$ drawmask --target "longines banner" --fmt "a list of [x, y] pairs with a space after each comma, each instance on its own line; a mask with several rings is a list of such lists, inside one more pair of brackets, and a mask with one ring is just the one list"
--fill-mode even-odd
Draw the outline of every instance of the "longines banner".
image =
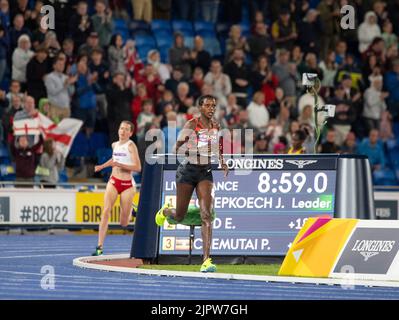
[[332, 219], [328, 217], [321, 217], [317, 218], [310, 218], [299, 232], [285, 258], [278, 275], [321, 277], [378, 280], [399, 280], [399, 221], [387, 220]]

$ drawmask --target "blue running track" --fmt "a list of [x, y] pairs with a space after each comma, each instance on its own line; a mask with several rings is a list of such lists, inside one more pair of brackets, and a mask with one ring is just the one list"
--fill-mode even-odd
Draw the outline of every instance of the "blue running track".
[[[219, 279], [198, 279], [179, 277], [166, 277], [106, 272], [78, 268], [72, 265], [72, 260], [77, 257], [90, 255], [96, 244], [96, 235], [0, 235], [0, 299], [73, 299], [77, 300], [88, 299], [166, 300], [187, 300], [190, 296], [198, 300], [276, 300], [359, 299], [399, 299], [399, 288], [363, 287], [358, 286], [351, 290], [336, 286], [304, 284], [271, 283], [252, 281], [225, 280]], [[131, 245], [131, 236], [115, 235], [109, 235], [106, 241], [106, 254], [117, 253], [128, 253]], [[41, 268], [46, 265], [53, 266], [55, 273], [55, 288], [51, 290], [43, 290], [40, 284], [44, 274], [41, 274]]]

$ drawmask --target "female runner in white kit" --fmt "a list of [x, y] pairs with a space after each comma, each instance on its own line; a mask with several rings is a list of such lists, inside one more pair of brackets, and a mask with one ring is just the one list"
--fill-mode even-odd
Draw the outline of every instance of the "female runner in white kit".
[[131, 216], [132, 206], [132, 200], [136, 192], [136, 188], [132, 173], [141, 171], [141, 165], [136, 144], [129, 139], [133, 135], [134, 125], [129, 121], [122, 121], [119, 127], [118, 133], [119, 137], [119, 141], [112, 143], [112, 147], [113, 151], [112, 158], [103, 164], [95, 166], [95, 173], [108, 167], [112, 167], [112, 172], [106, 187], [104, 198], [104, 204], [103, 213], [99, 227], [98, 244], [95, 251], [92, 255], [97, 256], [103, 254], [103, 245], [107, 233], [110, 214], [119, 194], [120, 194], [120, 224], [125, 228], [128, 224]]

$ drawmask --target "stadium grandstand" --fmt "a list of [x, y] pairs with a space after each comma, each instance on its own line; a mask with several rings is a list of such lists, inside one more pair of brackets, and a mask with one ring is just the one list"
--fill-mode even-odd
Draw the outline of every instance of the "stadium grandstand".
[[[320, 102], [337, 105], [335, 117], [328, 119], [318, 147], [319, 153], [350, 153], [367, 155], [372, 166], [374, 185], [399, 186], [399, 57], [398, 53], [399, 5], [398, 1], [256, 0], [91, 0], [87, 1], [31, 0], [0, 0], [0, 181], [44, 182], [53, 187], [66, 181], [107, 181], [110, 172], [94, 173], [94, 165], [111, 158], [111, 142], [117, 140], [117, 127], [121, 120], [131, 120], [136, 126], [132, 139], [136, 142], [142, 161], [148, 143], [144, 138], [148, 130], [158, 128], [168, 135], [172, 131], [178, 131], [195, 114], [198, 96], [211, 93], [219, 99], [215, 116], [225, 129], [253, 129], [253, 153], [288, 153], [296, 130], [303, 130], [307, 136], [304, 146], [307, 153], [312, 153], [314, 139], [313, 100], [301, 85], [302, 73], [316, 73], [321, 82]], [[350, 3], [355, 9], [355, 29], [340, 28], [340, 7]], [[40, 12], [44, 4], [54, 8], [55, 26], [47, 26], [41, 22], [46, 12]], [[244, 141], [240, 144], [233, 141], [229, 153], [244, 153]], [[35, 126], [44, 127], [49, 131], [44, 142]], [[54, 149], [54, 145], [61, 142], [66, 144], [63, 152]], [[77, 127], [73, 119], [81, 120], [78, 132], [68, 136]], [[20, 120], [32, 119], [32, 126], [20, 124]], [[29, 150], [30, 157], [20, 151]]]

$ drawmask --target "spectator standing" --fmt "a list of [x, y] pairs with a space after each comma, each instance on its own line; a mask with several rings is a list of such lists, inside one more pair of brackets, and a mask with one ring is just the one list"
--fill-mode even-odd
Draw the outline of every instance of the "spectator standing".
[[270, 56], [272, 55], [274, 46], [272, 38], [267, 34], [267, 25], [262, 21], [255, 24], [255, 30], [254, 34], [250, 36], [248, 40], [249, 52], [253, 61], [255, 61], [261, 55], [265, 55]]
[[165, 82], [165, 86], [167, 90], [170, 90], [173, 94], [175, 97], [177, 93], [177, 87], [179, 83], [184, 82], [184, 77], [182, 69], [178, 66], [172, 69], [172, 77]]
[[278, 80], [271, 70], [267, 57], [264, 55], [260, 55], [257, 60], [255, 66], [255, 70], [251, 74], [251, 83], [253, 91], [258, 91], [260, 90], [264, 92], [265, 98], [265, 105], [268, 106], [275, 98], [275, 90], [278, 85]]
[[193, 97], [195, 100], [200, 97], [202, 89], [205, 83], [204, 78], [204, 74], [202, 68], [198, 67], [196, 67], [193, 72], [193, 74], [192, 78], [189, 82], [191, 93]]
[[[23, 135], [18, 137], [16, 146], [12, 143], [10, 146], [12, 155], [13, 155], [16, 166], [16, 182], [32, 183], [35, 175], [37, 157], [38, 157], [37, 153], [39, 152], [43, 142], [42, 136], [40, 134], [39, 142], [35, 144], [30, 147], [28, 141], [28, 137]], [[32, 184], [25, 184], [21, 187], [32, 187]]]
[[96, 0], [95, 9], [96, 13], [92, 16], [93, 28], [94, 31], [97, 32], [99, 39], [99, 46], [103, 47], [107, 47], [110, 43], [111, 38], [114, 27], [114, 24], [112, 18], [112, 12], [107, 6], [107, 2], [104, 0]]
[[388, 103], [388, 109], [392, 115], [394, 121], [398, 121], [399, 111], [399, 59], [397, 59], [393, 61], [393, 70], [386, 73], [385, 76], [385, 86], [389, 92], [389, 96], [387, 101]]
[[240, 25], [236, 24], [238, 25], [231, 25], [229, 33], [229, 37], [226, 41], [225, 59], [224, 63], [226, 64], [226, 63], [230, 62], [232, 56], [235, 49], [241, 49], [245, 51], [248, 50], [248, 46], [246, 38], [241, 34], [241, 29]]
[[172, 111], [169, 111], [166, 115], [167, 125], [164, 127], [162, 129], [165, 140], [164, 141], [164, 148], [165, 153], [173, 153], [173, 148], [175, 145], [181, 129], [177, 124], [177, 116], [176, 112]]
[[345, 90], [343, 86], [339, 85], [335, 90], [335, 96], [330, 99], [328, 103], [336, 105], [335, 113], [334, 117], [328, 120], [335, 130], [335, 141], [337, 145], [341, 145], [345, 139], [347, 135], [351, 130], [353, 124], [356, 119], [356, 111], [352, 102], [351, 99], [345, 96]]
[[20, 82], [21, 87], [25, 88], [26, 82], [26, 71], [27, 65], [32, 57], [34, 56], [34, 51], [30, 50], [31, 44], [29, 37], [26, 35], [22, 35], [18, 40], [18, 47], [14, 51], [12, 57], [12, 79]]
[[99, 40], [97, 32], [91, 32], [87, 38], [86, 39], [85, 43], [81, 45], [78, 49], [78, 56], [80, 56], [85, 55], [90, 57], [93, 50], [101, 47], [99, 45]]
[[4, 29], [8, 29], [10, 26], [10, 21], [11, 21], [9, 8], [9, 4], [8, 0], [0, 0], [0, 18], [1, 24]]
[[35, 99], [35, 101], [39, 101], [41, 97], [42, 98], [47, 96], [46, 88], [44, 82], [44, 78], [49, 71], [48, 68], [49, 64], [47, 58], [47, 50], [43, 47], [39, 47], [36, 52], [34, 56], [27, 65], [26, 71], [27, 75], [26, 74], [27, 82], [27, 93]]
[[188, 110], [188, 109], [194, 105], [194, 100], [192, 96], [190, 94], [190, 90], [189, 86], [187, 82], [183, 82], [178, 84], [176, 97], [177, 109], [176, 111], [180, 114], [186, 114]]
[[84, 43], [92, 31], [93, 33], [93, 25], [90, 17], [88, 14], [88, 4], [84, 1], [79, 1], [76, 8], [76, 13], [72, 15], [69, 21], [69, 31], [70, 35], [74, 40], [76, 49], [80, 47]]
[[152, 0], [131, 0], [134, 15], [134, 19], [137, 20], [143, 20], [149, 23], [152, 21]]
[[191, 59], [191, 66], [193, 71], [196, 67], [200, 67], [203, 71], [205, 73], [207, 73], [209, 69], [211, 62], [211, 56], [209, 52], [205, 50], [204, 49], [204, 42], [202, 37], [197, 35], [194, 39], [194, 47], [191, 51], [190, 55]]
[[[30, 119], [34, 119], [37, 115], [38, 111], [35, 107], [35, 102], [34, 98], [30, 96], [26, 96], [23, 102], [23, 109], [19, 111], [16, 112], [13, 119], [14, 122], [20, 120]], [[37, 137], [34, 135], [28, 135], [27, 137], [29, 146], [33, 146]], [[12, 144], [14, 143], [13, 141]]]
[[127, 80], [125, 74], [126, 73], [118, 72], [113, 75], [112, 82], [107, 89], [106, 93], [108, 109], [108, 123], [109, 139], [111, 143], [118, 140], [118, 129], [121, 121], [128, 119], [132, 119], [131, 104], [133, 97], [133, 93], [131, 88], [131, 84]]
[[386, 92], [382, 92], [383, 79], [381, 75], [379, 78], [375, 78], [371, 83], [370, 87], [365, 91], [364, 96], [364, 101], [363, 116], [368, 132], [372, 129], [379, 129], [382, 114], [387, 108], [385, 100], [389, 94]]
[[70, 117], [71, 111], [71, 98], [73, 87], [72, 85], [77, 81], [77, 75], [68, 76], [64, 73], [65, 65], [65, 60], [61, 58], [57, 58], [53, 64], [53, 71], [46, 76], [45, 75], [44, 81], [46, 88], [51, 107], [50, 113], [52, 118], [57, 118], [61, 119]]
[[169, 50], [169, 61], [173, 68], [180, 67], [183, 73], [186, 78], [190, 78], [191, 74], [190, 56], [190, 52], [189, 48], [184, 45], [184, 38], [182, 34], [177, 31], [174, 36], [174, 42], [173, 46]]
[[353, 132], [349, 132], [340, 150], [342, 154], [354, 154], [358, 153], [357, 148], [356, 137], [354, 133]]
[[215, 59], [216, 60], [212, 60], [210, 71], [205, 75], [204, 82], [212, 86], [214, 94], [218, 101], [218, 103], [225, 106], [227, 103], [226, 97], [231, 93], [232, 89], [230, 78], [227, 74], [223, 73], [223, 69], [220, 61]]
[[62, 44], [62, 51], [65, 55], [66, 60], [65, 63], [65, 67], [66, 73], [69, 73], [71, 66], [76, 63], [76, 57], [74, 53], [74, 41], [70, 38], [65, 38]]
[[284, 48], [290, 51], [293, 47], [296, 40], [298, 38], [297, 29], [295, 22], [291, 18], [290, 10], [286, 8], [282, 8], [279, 15], [279, 19], [272, 24], [272, 29], [271, 33], [274, 40], [275, 44], [278, 49]]
[[232, 91], [237, 97], [238, 104], [245, 106], [247, 105], [247, 91], [249, 87], [249, 81], [250, 71], [245, 61], [245, 57], [244, 53], [242, 49], [236, 48], [233, 53], [232, 60], [224, 66], [224, 71], [230, 78], [232, 85]]
[[318, 65], [321, 70], [323, 75], [323, 79], [321, 81], [321, 85], [324, 89], [325, 87], [326, 92], [325, 96], [329, 96], [331, 94], [334, 87], [334, 80], [336, 76], [337, 70], [336, 55], [334, 51], [333, 50], [329, 50], [325, 58]]
[[144, 83], [138, 83], [136, 87], [136, 94], [132, 100], [131, 102], [132, 120], [136, 127], [135, 131], [137, 130], [137, 126], [136, 126], [137, 122], [137, 118], [139, 114], [142, 110], [142, 105], [144, 101], [149, 99], [149, 96], [148, 96], [146, 87]]
[[264, 131], [266, 128], [269, 122], [270, 116], [268, 111], [265, 105], [264, 104], [264, 94], [260, 91], [259, 91], [254, 94], [252, 102], [249, 104], [247, 108], [249, 121], [250, 125], [260, 131]]
[[75, 84], [75, 93], [73, 101], [74, 107], [74, 117], [75, 117], [83, 121], [83, 127], [88, 138], [94, 130], [95, 125], [96, 121], [96, 95], [94, 90], [94, 86], [98, 79], [98, 72], [90, 73], [87, 64], [87, 60], [81, 58], [77, 63], [77, 74], [78, 78]]
[[48, 188], [55, 188], [59, 180], [59, 172], [63, 169], [65, 164], [65, 160], [61, 152], [57, 151], [54, 140], [50, 138], [45, 140], [43, 144], [43, 152], [40, 158], [40, 162], [39, 163], [40, 167], [48, 170], [48, 174], [41, 176], [41, 182], [49, 183], [50, 184], [43, 187]]
[[105, 92], [107, 86], [110, 78], [110, 74], [108, 69], [108, 65], [103, 61], [103, 52], [100, 48], [92, 50], [91, 59], [89, 66], [90, 73], [95, 74], [99, 75], [97, 81], [93, 84], [93, 88], [95, 92], [96, 96], [96, 102], [98, 113], [100, 119], [105, 119], [107, 116], [107, 102]]
[[200, 9], [202, 16], [202, 20], [213, 23], [216, 23], [218, 18], [219, 6], [220, 0], [199, 0]]
[[[339, 41], [338, 41], [335, 47], [336, 61], [336, 62], [339, 68], [341, 66], [345, 63], [346, 59], [347, 49], [347, 45], [345, 41], [341, 40]], [[326, 50], [326, 53], [328, 53], [328, 50]]]
[[335, 130], [333, 129], [329, 129], [327, 132], [326, 136], [326, 140], [319, 146], [319, 152], [322, 153], [339, 153], [340, 151], [340, 147], [334, 142], [336, 141], [335, 134]]
[[169, 67], [165, 64], [161, 62], [160, 55], [159, 51], [154, 49], [155, 50], [150, 50], [147, 55], [147, 63], [151, 64], [153, 66], [154, 70], [159, 76], [163, 85], [169, 78], [170, 80], [171, 73]]
[[312, 52], [318, 54], [320, 53], [320, 32], [321, 28], [319, 16], [319, 12], [315, 9], [311, 9], [307, 11], [306, 15], [303, 20], [299, 23], [298, 27], [298, 31], [299, 35], [298, 40], [300, 46], [305, 53]]
[[5, 140], [10, 144], [14, 143], [13, 134], [13, 120], [16, 113], [23, 110], [22, 100], [20, 96], [18, 95], [13, 95], [10, 100], [10, 107], [4, 111], [2, 118], [3, 127]]
[[18, 43], [20, 36], [25, 35], [26, 35], [30, 38], [31, 34], [30, 30], [24, 26], [24, 19], [22, 15], [18, 14], [14, 17], [13, 22], [13, 26], [9, 31], [10, 51], [13, 52], [14, 50], [18, 45]]
[[164, 86], [162, 85], [160, 77], [151, 64], [147, 64], [144, 69], [142, 74], [137, 80], [138, 83], [142, 83], [146, 86], [147, 92], [148, 97], [153, 100], [155, 104], [159, 99], [161, 95], [161, 92], [164, 88]]
[[392, 45], [396, 45], [397, 47], [398, 42], [398, 38], [396, 34], [393, 33], [393, 26], [390, 20], [388, 20], [388, 19], [384, 21], [383, 26], [383, 32], [381, 36], [385, 43], [385, 47], [388, 48], [392, 46]]
[[63, 0], [51, 0], [51, 5], [53, 6], [55, 14], [56, 19], [55, 20], [55, 30], [53, 30], [57, 33], [57, 37], [59, 40], [61, 44], [68, 35], [69, 27], [69, 20], [73, 13], [73, 9], [70, 1], [67, 2]]
[[295, 64], [290, 64], [289, 59], [290, 54], [286, 49], [282, 49], [277, 52], [277, 60], [272, 67], [272, 71], [277, 77], [279, 81], [279, 85], [283, 90], [286, 97], [292, 98], [296, 97], [296, 87], [297, 75], [296, 68]]
[[386, 163], [386, 159], [383, 148], [383, 145], [381, 141], [379, 141], [379, 131], [376, 129], [372, 129], [369, 133], [368, 138], [363, 139], [359, 146], [358, 150], [359, 154], [362, 154], [367, 156], [369, 160], [373, 173], [380, 172], [385, 168]]
[[372, 11], [370, 11], [365, 14], [364, 20], [359, 26], [358, 32], [359, 48], [360, 53], [362, 53], [366, 51], [372, 42], [374, 38], [382, 36], [381, 35], [381, 31], [379, 26], [377, 23], [377, 18], [376, 14]]
[[142, 105], [142, 109], [138, 116], [137, 121], [137, 135], [140, 136], [144, 133], [144, 129], [146, 124], [155, 122], [155, 115], [153, 111], [153, 103], [151, 99], [148, 99], [143, 101]]
[[337, 43], [340, 31], [339, 21], [338, 17], [340, 17], [340, 10], [338, 2], [334, 0], [323, 0], [318, 4], [317, 9], [320, 13], [321, 29], [321, 44], [320, 42], [321, 50], [321, 56], [323, 59], [326, 55], [329, 49], [333, 49]]
[[144, 65], [142, 61], [139, 56], [138, 52], [135, 46], [135, 41], [130, 39], [128, 40], [127, 40], [123, 48], [123, 54], [125, 66], [125, 68], [128, 73], [130, 77], [136, 81], [140, 77], [144, 67]]
[[1, 83], [3, 79], [7, 69], [7, 59], [9, 50], [9, 46], [8, 37], [6, 33], [6, 31], [2, 25], [0, 25], [0, 83]]
[[47, 31], [43, 44], [46, 49], [48, 53], [49, 60], [52, 61], [57, 57], [61, 50], [61, 46], [58, 41], [56, 33], [53, 31]]
[[121, 35], [117, 33], [112, 36], [109, 48], [108, 49], [109, 70], [112, 77], [115, 73], [124, 73], [126, 72], [125, 63], [125, 59], [123, 47], [123, 40]]

